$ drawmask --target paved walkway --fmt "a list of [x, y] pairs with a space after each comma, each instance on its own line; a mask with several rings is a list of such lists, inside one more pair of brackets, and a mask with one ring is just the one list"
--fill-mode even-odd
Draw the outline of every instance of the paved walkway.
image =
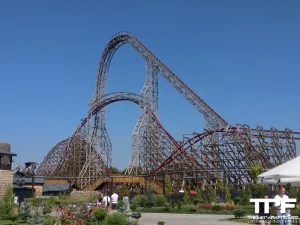
[[[224, 215], [192, 214], [183, 214], [151, 213], [142, 213], [142, 217], [139, 221], [141, 225], [157, 225], [158, 220], [159, 221], [163, 221], [168, 225], [245, 225], [245, 223], [241, 223], [228, 221], [220, 221], [228, 218], [232, 218], [234, 216], [230, 215]], [[51, 213], [50, 215], [55, 217], [57, 213]]]
[[139, 220], [141, 225], [157, 225], [157, 221], [162, 221], [166, 222], [166, 225], [245, 225], [245, 223], [240, 223], [228, 221], [218, 221], [224, 219], [231, 218], [234, 216], [230, 215], [217, 215], [195, 214], [175, 214], [153, 213], [142, 213], [142, 216], [140, 220]]

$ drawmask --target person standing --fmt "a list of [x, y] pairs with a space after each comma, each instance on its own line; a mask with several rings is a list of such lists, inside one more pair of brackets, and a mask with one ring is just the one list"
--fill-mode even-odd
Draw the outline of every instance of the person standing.
[[111, 201], [109, 196], [105, 196], [103, 199], [104, 204], [107, 209], [108, 209], [110, 205], [110, 201]]
[[117, 208], [116, 207], [118, 200], [118, 194], [116, 194], [115, 191], [111, 197], [112, 203], [112, 208], [113, 210]]
[[[259, 212], [258, 217], [259, 215], [259, 221], [260, 225], [271, 225], [270, 214], [271, 207], [271, 203], [269, 203], [269, 213], [265, 213], [264, 208], [264, 204], [266, 204], [262, 202], [260, 203], [259, 204]], [[264, 199], [267, 199], [268, 197], [269, 196], [264, 196]]]
[[[275, 204], [274, 206], [276, 210], [276, 213], [278, 217], [280, 217], [282, 218], [278, 218], [278, 225], [291, 225], [291, 221], [287, 219], [283, 218], [282, 217], [286, 217], [291, 215], [289, 208], [288, 210], [287, 208], [285, 213], [281, 213], [281, 208], [279, 204], [279, 206]], [[285, 188], [281, 187], [279, 191], [279, 194], [275, 196], [275, 199], [288, 199], [290, 198], [286, 195], [285, 194]]]

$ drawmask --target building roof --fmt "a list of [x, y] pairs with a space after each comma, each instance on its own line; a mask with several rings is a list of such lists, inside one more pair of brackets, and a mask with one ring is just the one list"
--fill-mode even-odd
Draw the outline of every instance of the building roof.
[[[23, 179], [25, 183], [24, 185], [28, 184], [32, 184], [32, 177], [14, 177], [13, 179], [13, 183], [16, 183], [17, 180], [22, 181]], [[44, 184], [44, 177], [35, 176], [34, 179], [34, 184]]]
[[17, 156], [17, 154], [4, 150], [0, 149], [0, 155], [4, 155], [13, 156]]
[[61, 192], [69, 190], [69, 184], [44, 184], [43, 188], [43, 192], [58, 192], [62, 191]]

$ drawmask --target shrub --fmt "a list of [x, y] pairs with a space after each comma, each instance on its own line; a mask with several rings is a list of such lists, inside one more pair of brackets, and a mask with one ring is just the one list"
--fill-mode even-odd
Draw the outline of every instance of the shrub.
[[135, 205], [140, 207], [144, 207], [145, 206], [146, 198], [145, 196], [135, 196], [131, 201], [131, 205]]
[[235, 209], [235, 206], [234, 205], [226, 204], [224, 205], [222, 205], [222, 209], [225, 210], [230, 210], [228, 211], [233, 210]]
[[12, 213], [15, 205], [14, 206], [13, 200], [14, 198], [13, 191], [12, 187], [7, 187], [5, 191], [5, 193], [3, 197], [0, 201], [0, 215], [3, 216], [8, 215]]
[[99, 222], [101, 222], [105, 220], [107, 213], [105, 209], [97, 208], [99, 209], [95, 209], [94, 214], [93, 214], [95, 218], [98, 222], [99, 225]]
[[170, 212], [170, 207], [169, 206], [165, 206], [162, 211], [165, 212]]
[[212, 209], [213, 208], [213, 204], [209, 203], [200, 203], [199, 206], [199, 208], [204, 209]]
[[27, 219], [30, 215], [31, 209], [30, 204], [26, 201], [25, 200], [24, 205], [21, 209], [20, 207], [19, 213], [19, 217], [23, 220], [26, 221]]
[[154, 196], [155, 206], [158, 207], [163, 207], [164, 205], [167, 201], [167, 199], [163, 196]]
[[137, 208], [137, 206], [135, 205], [130, 205], [130, 209], [133, 211], [135, 211]]
[[197, 206], [191, 205], [186, 205], [182, 207], [184, 211], [191, 212], [197, 212]]
[[127, 223], [126, 217], [120, 213], [114, 213], [109, 215], [105, 218], [105, 219], [103, 224], [106, 225], [126, 225]]
[[4, 217], [8, 220], [12, 221], [13, 223], [13, 225], [14, 225], [14, 224], [18, 217], [18, 215], [14, 213], [12, 213], [7, 215]]
[[116, 208], [119, 209], [121, 209], [119, 208], [125, 205], [125, 203], [121, 200], [117, 202]]
[[233, 211], [235, 218], [241, 218], [245, 216], [245, 211], [243, 210], [235, 210]]
[[31, 216], [27, 218], [27, 224], [30, 225], [39, 225], [43, 224], [44, 218], [43, 214], [38, 210], [36, 210]]
[[175, 202], [173, 201], [171, 201], [171, 207], [174, 208], [175, 206]]
[[177, 206], [179, 211], [181, 208], [181, 202], [180, 203], [179, 201]]
[[146, 193], [146, 199], [144, 207], [151, 208], [155, 206], [154, 198], [153, 195], [153, 191], [149, 189], [148, 189]]
[[161, 221], [160, 221], [156, 224], [161, 225], [165, 225], [165, 222]]
[[222, 207], [219, 205], [214, 205], [212, 208], [212, 210], [217, 212], [222, 210]]

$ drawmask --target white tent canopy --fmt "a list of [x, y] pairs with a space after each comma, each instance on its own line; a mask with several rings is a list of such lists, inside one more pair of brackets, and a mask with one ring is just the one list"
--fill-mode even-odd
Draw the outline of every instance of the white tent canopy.
[[270, 170], [258, 176], [258, 183], [273, 184], [285, 184], [289, 183], [294, 186], [300, 186], [300, 158], [299, 156], [295, 158]]

